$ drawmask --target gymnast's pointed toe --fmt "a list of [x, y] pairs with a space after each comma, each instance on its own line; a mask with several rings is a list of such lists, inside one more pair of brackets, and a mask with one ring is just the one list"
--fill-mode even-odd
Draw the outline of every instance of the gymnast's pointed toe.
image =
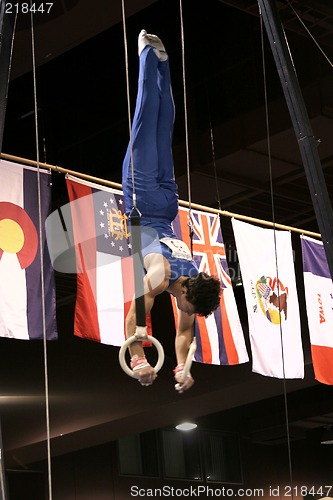
[[142, 29], [140, 33], [138, 39], [138, 49], [139, 57], [143, 50], [146, 46], [150, 46], [154, 48], [156, 55], [160, 61], [164, 61], [168, 59], [168, 56], [165, 50], [164, 45], [161, 40], [158, 36], [152, 34], [148, 34], [146, 30]]

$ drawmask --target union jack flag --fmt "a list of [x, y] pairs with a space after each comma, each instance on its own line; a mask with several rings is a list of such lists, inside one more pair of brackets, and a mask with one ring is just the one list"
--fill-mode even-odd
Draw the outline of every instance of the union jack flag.
[[[209, 364], [231, 365], [244, 363], [248, 361], [248, 356], [231, 282], [221, 230], [219, 215], [191, 209], [191, 225], [193, 230], [192, 245], [190, 240], [189, 229], [189, 210], [180, 206], [177, 218], [173, 221], [173, 228], [177, 237], [185, 242], [192, 249], [193, 259], [197, 265], [200, 272], [205, 272], [210, 275], [214, 275], [220, 279], [223, 291], [218, 309], [207, 318], [196, 316], [195, 321], [195, 333], [197, 344], [197, 349], [193, 360]], [[178, 312], [175, 300], [172, 299], [176, 324], [178, 321]]]

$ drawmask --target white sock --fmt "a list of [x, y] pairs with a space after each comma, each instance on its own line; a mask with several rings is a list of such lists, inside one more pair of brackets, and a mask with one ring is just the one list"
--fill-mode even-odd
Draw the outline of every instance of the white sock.
[[138, 51], [139, 57], [142, 51], [148, 43], [147, 44], [146, 34], [147, 34], [146, 30], [141, 30], [141, 31], [138, 38]]
[[138, 39], [138, 50], [139, 56], [142, 51], [147, 45], [151, 46], [155, 49], [155, 53], [159, 60], [164, 61], [168, 59], [168, 56], [166, 52], [163, 44], [161, 40], [155, 35], [147, 34], [146, 30], [141, 30]]

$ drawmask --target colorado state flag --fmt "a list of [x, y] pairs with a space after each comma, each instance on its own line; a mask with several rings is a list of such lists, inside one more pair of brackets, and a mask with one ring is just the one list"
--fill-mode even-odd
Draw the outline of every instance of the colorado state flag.
[[[0, 336], [18, 339], [43, 339], [43, 329], [41, 267], [39, 237], [38, 179], [37, 168], [28, 167], [5, 161], [0, 159]], [[57, 338], [55, 310], [56, 309], [54, 276], [45, 241], [44, 222], [50, 211], [51, 196], [50, 173], [43, 170], [40, 174], [41, 214], [43, 237], [44, 287], [46, 336], [48, 340]]]

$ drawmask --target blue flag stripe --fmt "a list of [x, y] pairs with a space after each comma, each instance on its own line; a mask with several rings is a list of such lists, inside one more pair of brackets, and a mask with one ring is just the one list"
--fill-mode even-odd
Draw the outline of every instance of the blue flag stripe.
[[324, 247], [321, 242], [316, 243], [305, 238], [302, 238], [301, 241], [302, 245], [303, 263], [303, 268], [304, 272], [310, 272], [315, 275], [320, 276], [327, 278], [331, 278], [328, 265]]
[[[34, 170], [24, 169], [23, 183], [24, 201], [24, 208], [34, 224], [38, 235], [38, 249], [34, 261], [26, 269], [27, 297], [27, 307], [28, 329], [30, 339], [43, 339], [42, 295], [41, 278], [39, 234], [39, 221], [37, 181], [37, 172]], [[47, 340], [57, 339], [57, 334], [56, 319], [55, 315], [56, 305], [54, 275], [45, 238], [45, 221], [50, 212], [51, 204], [51, 186], [50, 184], [51, 176], [44, 173], [40, 173], [41, 199], [41, 211], [43, 238], [44, 279], [45, 301], [45, 313]]]

